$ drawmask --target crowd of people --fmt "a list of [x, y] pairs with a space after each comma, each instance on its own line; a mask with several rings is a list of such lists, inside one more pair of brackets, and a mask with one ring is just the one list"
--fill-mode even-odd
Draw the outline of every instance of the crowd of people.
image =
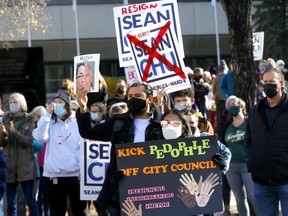
[[141, 142], [164, 139], [176, 139], [182, 137], [197, 137], [218, 134], [218, 152], [211, 159], [218, 164], [222, 172], [224, 215], [230, 215], [230, 198], [232, 190], [236, 200], [239, 216], [260, 215], [278, 215], [280, 202], [282, 215], [288, 215], [288, 149], [287, 144], [288, 136], [284, 129], [288, 116], [286, 86], [287, 71], [284, 61], [270, 58], [259, 61], [259, 69], [256, 73], [255, 87], [257, 86], [255, 105], [248, 115], [245, 102], [235, 95], [234, 88], [233, 62], [231, 60], [228, 66], [223, 59], [216, 75], [199, 67], [185, 69], [190, 81], [191, 87], [186, 89], [167, 94], [164, 88], [159, 91], [157, 97], [153, 97], [152, 87], [144, 82], [136, 82], [129, 86], [121, 79], [116, 82], [116, 95], [108, 99], [108, 87], [103, 76], [99, 81], [99, 92], [91, 92], [91, 68], [84, 64], [77, 65], [76, 94], [74, 94], [74, 82], [66, 78], [48, 105], [34, 107], [29, 113], [25, 97], [20, 93], [12, 93], [9, 98], [9, 110], [0, 111], [0, 211], [0, 215], [26, 215], [26, 206], [28, 206], [30, 216], [42, 215], [64, 216], [68, 210], [69, 215], [88, 215], [88, 202], [80, 200], [80, 147], [82, 138], [112, 142], [110, 162], [102, 189], [97, 199], [93, 201], [99, 216], [119, 216], [121, 211], [119, 200], [118, 184], [124, 176], [123, 172], [117, 170], [115, 150], [115, 144]]

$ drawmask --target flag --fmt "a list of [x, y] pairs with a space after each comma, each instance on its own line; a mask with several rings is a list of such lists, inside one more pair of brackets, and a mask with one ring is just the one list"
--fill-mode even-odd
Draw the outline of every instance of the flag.
[[211, 3], [213, 7], [216, 7], [216, 0], [211, 0]]

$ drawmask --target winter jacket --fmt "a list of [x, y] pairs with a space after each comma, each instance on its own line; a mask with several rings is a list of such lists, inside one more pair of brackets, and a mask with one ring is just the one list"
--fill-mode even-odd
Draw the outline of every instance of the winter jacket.
[[260, 183], [288, 183], [288, 135], [287, 131], [288, 113], [288, 101], [287, 96], [284, 92], [284, 103], [280, 111], [272, 124], [271, 130], [269, 129], [265, 113], [266, 99], [262, 100], [255, 106], [251, 109], [248, 120], [246, 135], [246, 149], [248, 157], [248, 170], [251, 172], [253, 180]]
[[25, 117], [24, 121], [18, 130], [16, 130], [12, 133], [9, 132], [9, 122], [13, 120], [13, 116], [11, 112], [7, 112], [4, 116], [4, 124], [6, 129], [6, 133], [1, 133], [0, 144], [3, 148], [3, 151], [6, 157], [8, 165], [7, 183], [15, 183], [15, 177], [17, 173], [17, 181], [22, 182], [20, 181], [35, 180], [37, 176], [37, 172], [36, 163], [34, 155], [34, 150], [32, 145], [33, 141], [32, 132], [35, 127], [35, 124], [32, 119], [27, 113], [23, 113]]
[[234, 95], [234, 75], [233, 71], [230, 71], [229, 69], [228, 73], [223, 76], [220, 83], [220, 91], [225, 94], [229, 97], [229, 96]]

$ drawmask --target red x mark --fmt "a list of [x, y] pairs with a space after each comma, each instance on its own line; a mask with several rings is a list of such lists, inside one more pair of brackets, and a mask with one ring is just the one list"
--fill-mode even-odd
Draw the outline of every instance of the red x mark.
[[149, 71], [154, 58], [156, 58], [161, 62], [166, 65], [183, 79], [187, 78], [186, 77], [183, 71], [178, 66], [174, 65], [167, 59], [157, 52], [157, 48], [162, 38], [166, 32], [168, 30], [171, 23], [172, 22], [168, 21], [167, 22], [160, 30], [152, 46], [152, 48], [148, 46], [143, 42], [138, 39], [134, 36], [127, 34], [127, 38], [133, 43], [137, 46], [145, 50], [149, 55], [148, 61], [143, 73], [142, 81], [146, 82], [147, 80]]

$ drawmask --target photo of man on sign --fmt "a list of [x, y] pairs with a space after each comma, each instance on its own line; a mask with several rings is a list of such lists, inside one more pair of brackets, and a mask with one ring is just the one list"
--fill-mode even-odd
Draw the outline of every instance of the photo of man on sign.
[[75, 93], [79, 92], [80, 90], [84, 90], [88, 92], [98, 92], [99, 90], [99, 72], [100, 54], [88, 54], [90, 55], [75, 56], [74, 59], [74, 78], [75, 88]]

